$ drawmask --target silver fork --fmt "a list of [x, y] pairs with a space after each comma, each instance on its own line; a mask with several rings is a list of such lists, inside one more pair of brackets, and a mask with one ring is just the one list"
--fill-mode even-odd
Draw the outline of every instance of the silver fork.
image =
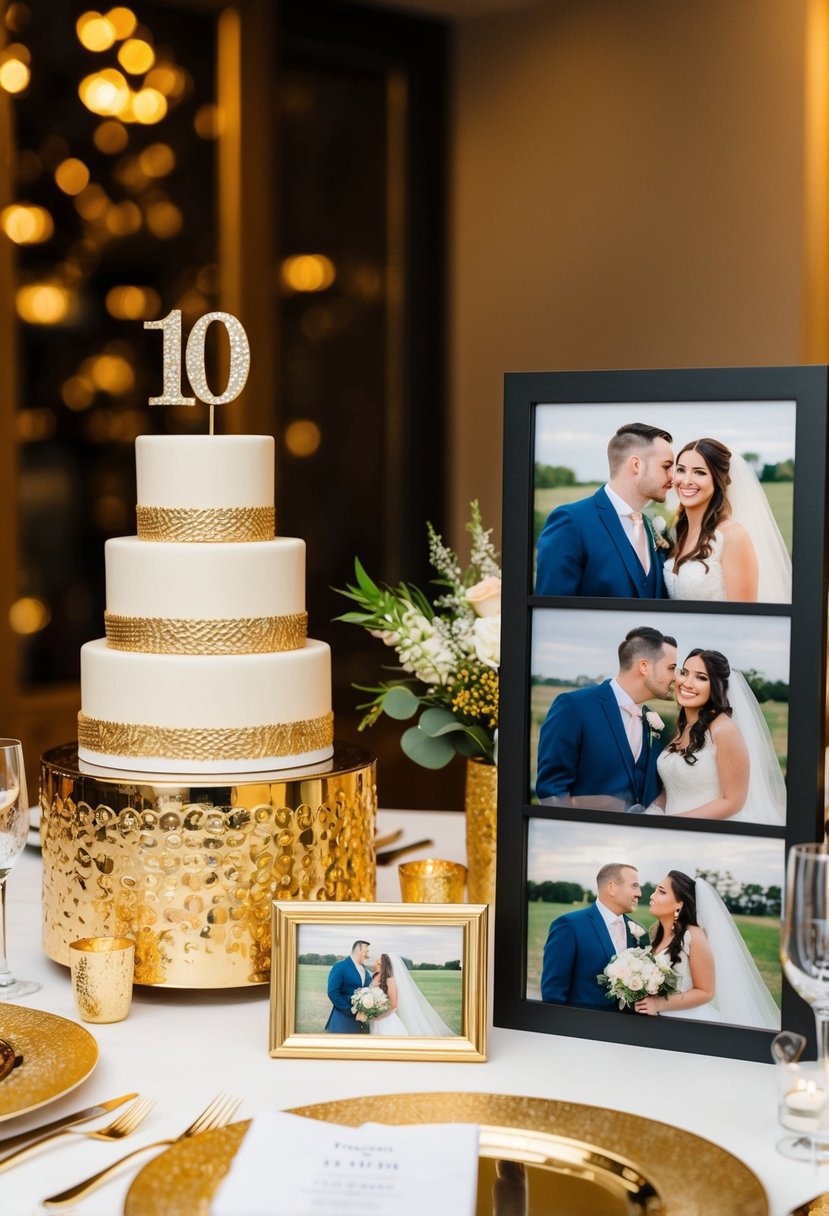
[[42, 1206], [58, 1208], [72, 1203], [99, 1186], [125, 1163], [139, 1154], [154, 1148], [165, 1147], [201, 1133], [223, 1127], [232, 1119], [241, 1103], [239, 1099], [227, 1094], [219, 1094], [195, 1120], [192, 1124], [176, 1137], [160, 1140], [143, 1146], [125, 1155], [98, 1172], [69, 1188], [42, 1201]]
[[65, 1135], [85, 1136], [89, 1138], [101, 1140], [117, 1140], [127, 1137], [141, 1125], [154, 1106], [153, 1099], [141, 1099], [128, 1108], [109, 1124], [101, 1128], [93, 1130], [78, 1129], [72, 1127], [60, 1129], [0, 1158], [0, 1172], [21, 1161], [45, 1145]]

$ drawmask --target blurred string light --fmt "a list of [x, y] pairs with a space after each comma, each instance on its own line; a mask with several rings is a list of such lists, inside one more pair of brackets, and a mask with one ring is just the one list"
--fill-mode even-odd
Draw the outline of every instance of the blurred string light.
[[133, 75], [141, 75], [147, 72], [155, 65], [155, 51], [149, 43], [140, 38], [131, 38], [124, 42], [118, 51], [117, 56], [119, 62], [124, 70]]
[[177, 162], [174, 151], [169, 145], [159, 142], [150, 145], [141, 152], [138, 158], [138, 162], [142, 171], [147, 177], [154, 178], [164, 177], [173, 171]]
[[4, 20], [5, 27], [15, 33], [21, 33], [31, 21], [31, 11], [26, 3], [19, 2], [9, 3], [5, 11]]
[[13, 602], [9, 609], [9, 622], [13, 632], [22, 635], [29, 635], [39, 632], [46, 627], [51, 618], [51, 613], [47, 603], [39, 598], [30, 596], [20, 598]]
[[94, 383], [89, 376], [77, 374], [68, 378], [63, 383], [60, 390], [61, 399], [68, 408], [74, 412], [81, 412], [89, 408], [93, 403], [96, 392]]
[[136, 15], [127, 7], [119, 6], [107, 11], [106, 18], [115, 30], [116, 36], [119, 40], [128, 38], [136, 31], [137, 21]]
[[70, 313], [72, 298], [66, 288], [62, 284], [51, 282], [28, 283], [18, 288], [15, 295], [15, 303], [19, 317], [24, 321], [34, 325], [56, 325], [67, 319]]
[[314, 421], [307, 419], [296, 419], [285, 428], [284, 441], [286, 449], [291, 455], [300, 458], [306, 458], [315, 454], [320, 446], [322, 435], [320, 428]]
[[336, 269], [334, 263], [327, 256], [320, 254], [301, 254], [285, 258], [281, 265], [280, 276], [283, 286], [289, 290], [297, 293], [322, 291], [332, 286], [336, 278]]
[[31, 78], [30, 63], [30, 55], [28, 49], [21, 44], [14, 43], [5, 47], [0, 55], [0, 87], [10, 94], [18, 94], [24, 91], [28, 86]]
[[128, 132], [122, 123], [114, 119], [108, 119], [98, 125], [93, 134], [93, 140], [98, 150], [106, 154], [116, 154], [124, 149], [127, 145], [129, 138]]
[[106, 310], [116, 319], [133, 320], [153, 319], [158, 316], [161, 308], [160, 294], [153, 288], [134, 285], [120, 285], [109, 289], [105, 299]]
[[94, 52], [102, 52], [108, 50], [115, 42], [118, 37], [115, 24], [99, 12], [90, 11], [83, 13], [76, 21], [76, 33], [79, 40], [85, 49]]
[[40, 206], [21, 203], [9, 205], [0, 212], [0, 226], [10, 240], [19, 245], [30, 245], [42, 243], [50, 239], [54, 231], [54, 223], [48, 210]]
[[72, 196], [79, 194], [89, 184], [90, 174], [86, 165], [79, 158], [69, 157], [61, 162], [57, 167], [54, 174], [57, 185], [65, 194]]
[[31, 407], [26, 409], [17, 411], [15, 418], [15, 423], [17, 438], [24, 443], [42, 442], [51, 438], [55, 433], [57, 425], [57, 420], [53, 410], [46, 407]]

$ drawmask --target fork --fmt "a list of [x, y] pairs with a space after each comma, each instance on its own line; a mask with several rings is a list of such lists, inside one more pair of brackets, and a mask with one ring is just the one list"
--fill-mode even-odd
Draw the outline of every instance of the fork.
[[72, 1203], [96, 1188], [125, 1163], [139, 1154], [154, 1148], [166, 1147], [201, 1133], [223, 1127], [233, 1118], [241, 1103], [239, 1099], [227, 1094], [219, 1094], [195, 1120], [192, 1124], [176, 1137], [160, 1140], [143, 1146], [125, 1155], [98, 1172], [62, 1192], [41, 1201], [43, 1206], [49, 1208], [58, 1208]]
[[12, 1165], [18, 1163], [42, 1146], [64, 1135], [84, 1136], [99, 1140], [116, 1140], [124, 1138], [129, 1135], [141, 1125], [154, 1106], [153, 1099], [140, 1099], [114, 1119], [110, 1124], [96, 1130], [77, 1129], [72, 1127], [60, 1129], [0, 1158], [0, 1173]]

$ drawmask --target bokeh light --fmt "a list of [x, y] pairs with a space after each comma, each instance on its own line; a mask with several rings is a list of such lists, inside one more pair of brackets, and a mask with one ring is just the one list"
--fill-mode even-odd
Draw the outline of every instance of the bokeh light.
[[15, 244], [22, 245], [38, 244], [48, 240], [54, 233], [54, 223], [51, 215], [44, 207], [25, 204], [12, 204], [0, 211], [0, 226], [6, 234]]
[[138, 161], [141, 169], [146, 176], [156, 178], [166, 176], [175, 168], [176, 160], [175, 153], [169, 145], [162, 143], [153, 143], [146, 148], [139, 154]]
[[105, 15], [106, 20], [110, 23], [115, 31], [117, 39], [122, 40], [130, 37], [136, 29], [137, 19], [132, 10], [125, 6], [117, 6], [108, 11]]
[[168, 105], [166, 97], [157, 89], [145, 87], [138, 91], [132, 98], [132, 109], [136, 120], [143, 124], [154, 124], [160, 121], [166, 116]]
[[147, 226], [153, 235], [162, 239], [170, 239], [178, 235], [183, 225], [183, 217], [179, 208], [169, 201], [161, 201], [151, 205], [147, 210], [146, 217]]
[[155, 62], [155, 52], [152, 46], [144, 40], [137, 38], [131, 38], [124, 42], [118, 51], [117, 58], [123, 69], [131, 74], [136, 75], [144, 74], [152, 68]]
[[99, 150], [107, 154], [115, 154], [123, 150], [127, 145], [129, 137], [127, 129], [121, 123], [114, 119], [110, 119], [103, 122], [96, 128], [93, 135], [94, 143]]
[[288, 257], [282, 262], [280, 275], [283, 285], [288, 289], [295, 292], [316, 292], [325, 290], [333, 284], [336, 278], [336, 269], [331, 259], [321, 254], [301, 254]]
[[96, 391], [94, 383], [89, 376], [77, 374], [68, 378], [62, 385], [60, 391], [61, 398], [67, 408], [75, 412], [81, 412], [87, 409], [92, 405]]
[[31, 635], [44, 629], [51, 619], [51, 613], [47, 603], [39, 598], [31, 596], [19, 597], [12, 603], [9, 609], [9, 621], [12, 631], [20, 635]]
[[308, 458], [317, 452], [320, 446], [322, 435], [320, 428], [316, 423], [308, 419], [296, 419], [285, 428], [284, 441], [286, 449], [291, 455], [300, 458]]
[[65, 193], [72, 196], [79, 194], [89, 183], [90, 173], [86, 165], [78, 158], [70, 157], [60, 163], [55, 171], [55, 180], [59, 188]]
[[105, 300], [107, 310], [114, 318], [128, 320], [145, 320], [157, 317], [161, 309], [161, 301], [159, 293], [154, 288], [134, 285], [120, 285], [110, 289], [107, 293]]
[[87, 50], [94, 52], [102, 52], [110, 48], [116, 40], [117, 36], [116, 29], [109, 19], [94, 11], [88, 11], [80, 16], [76, 23], [76, 31], [78, 39]]
[[66, 319], [70, 310], [70, 295], [64, 286], [53, 283], [30, 283], [18, 288], [15, 299], [18, 316], [27, 323], [46, 326], [57, 324]]

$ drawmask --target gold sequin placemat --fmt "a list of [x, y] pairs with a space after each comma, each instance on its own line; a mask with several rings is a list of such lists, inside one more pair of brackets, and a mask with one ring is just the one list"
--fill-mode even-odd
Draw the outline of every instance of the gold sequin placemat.
[[90, 1075], [98, 1060], [98, 1045], [93, 1036], [79, 1024], [46, 1012], [3, 1003], [0, 1007], [0, 1036], [10, 1042], [24, 1061], [0, 1083], [0, 1121], [29, 1112], [68, 1093]]

